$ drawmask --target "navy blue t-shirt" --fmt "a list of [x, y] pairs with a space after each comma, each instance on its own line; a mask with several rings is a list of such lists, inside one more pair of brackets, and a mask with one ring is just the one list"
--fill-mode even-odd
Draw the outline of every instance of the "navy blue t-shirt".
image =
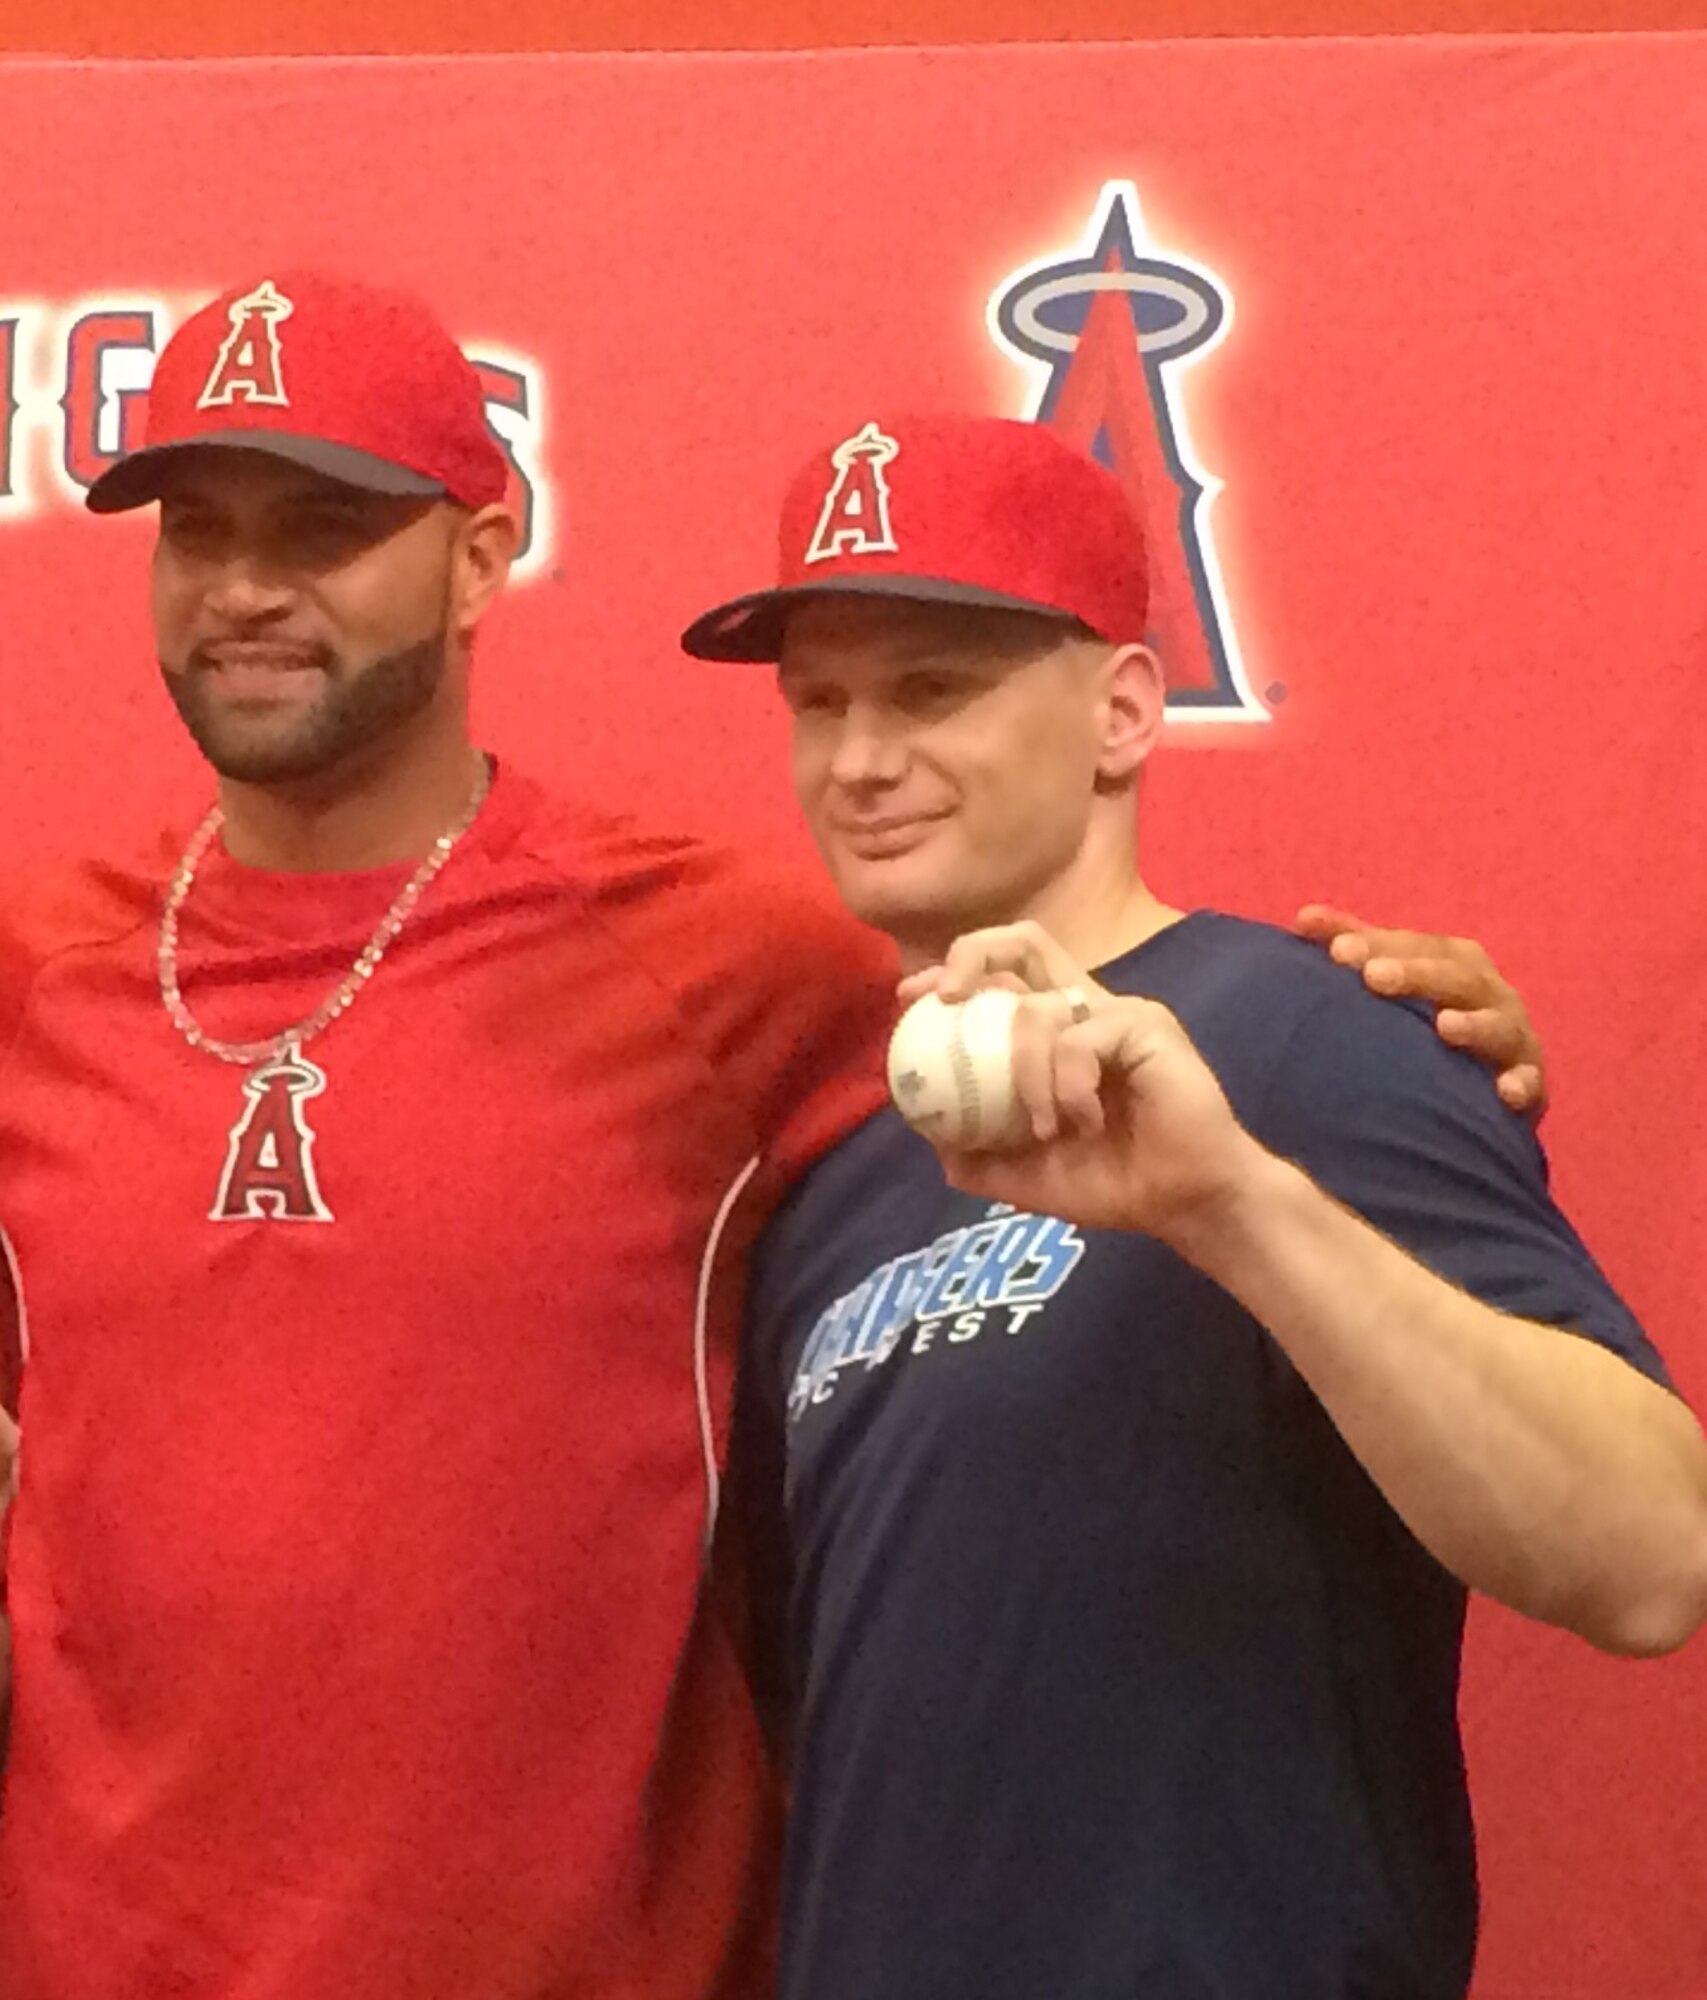
[[[1014, 1212], [948, 1190], [930, 1147], [885, 1113], [819, 1163], [769, 1225], [755, 1260], [731, 1469], [731, 1504], [752, 1545], [760, 1645], [787, 1717], [792, 1795], [784, 1916], [783, 2000], [1457, 2000], [1468, 1983], [1476, 1920], [1474, 1855], [1455, 1710], [1464, 1592], [1394, 1514], [1276, 1344], [1228, 1295], [1153, 1240]], [[1663, 1382], [1657, 1356], [1548, 1196], [1540, 1148], [1473, 1063], [1441, 1046], [1422, 1010], [1378, 1001], [1316, 949], [1263, 926], [1201, 912], [1162, 932], [1098, 976], [1174, 1008], [1249, 1129], [1433, 1268], [1495, 1306], [1592, 1337]]]

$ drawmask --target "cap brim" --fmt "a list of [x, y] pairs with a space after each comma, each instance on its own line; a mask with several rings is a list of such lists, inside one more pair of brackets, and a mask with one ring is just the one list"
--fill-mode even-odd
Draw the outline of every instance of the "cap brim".
[[690, 625], [680, 640], [685, 653], [709, 661], [773, 663], [779, 659], [787, 613], [800, 602], [827, 596], [846, 595], [894, 598], [907, 601], [1025, 612], [1077, 625], [1077, 615], [1058, 606], [945, 579], [888, 573], [881, 575], [845, 575], [743, 595], [704, 614]]
[[176, 458], [202, 448], [247, 450], [281, 458], [348, 485], [388, 495], [425, 497], [444, 495], [443, 483], [373, 454], [320, 439], [256, 427], [211, 433], [139, 450], [119, 460], [91, 484], [84, 502], [90, 511], [105, 515], [144, 506], [160, 498], [163, 470]]

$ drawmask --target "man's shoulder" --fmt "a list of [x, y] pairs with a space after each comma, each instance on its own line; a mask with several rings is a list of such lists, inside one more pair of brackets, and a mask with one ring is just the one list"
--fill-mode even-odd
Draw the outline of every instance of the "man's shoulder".
[[69, 951], [122, 941], [156, 921], [178, 849], [169, 833], [160, 832], [107, 855], [54, 862], [0, 889], [0, 952], [9, 966], [28, 964], [36, 968]]
[[1431, 1024], [1431, 1009], [1418, 1002], [1381, 1000], [1369, 992], [1358, 973], [1334, 962], [1322, 948], [1276, 926], [1211, 910], [1194, 911], [1107, 971], [1107, 977], [1118, 989], [1162, 1000], [1192, 1027], [1233, 1026], [1249, 1044], [1276, 1048], [1292, 1037], [1306, 1020], [1356, 1037], [1366, 1030], [1407, 1041]]
[[847, 914], [814, 864], [773, 847], [741, 845], [634, 811], [616, 811], [554, 795], [542, 787], [527, 784], [514, 837], [516, 850], [557, 882], [589, 920], [604, 926], [640, 955], [679, 966], [689, 978], [713, 968], [741, 967], [766, 984], [787, 976], [891, 982], [895, 976], [893, 947]]
[[1497, 1128], [1522, 1128], [1500, 1105], [1490, 1078], [1477, 1062], [1443, 1043], [1434, 1030], [1434, 1009], [1421, 1001], [1380, 998], [1367, 989], [1358, 971], [1337, 965], [1322, 948], [1266, 923], [1206, 911], [1194, 913], [1154, 942], [1168, 948], [1122, 961], [1123, 989], [1146, 994], [1172, 1007], [1222, 1081], [1241, 1116], [1328, 1118], [1334, 1105], [1382, 1118], [1407, 1104]]
[[4, 1053], [27, 1012], [38, 982], [49, 970], [132, 947], [139, 936], [147, 936], [157, 920], [175, 856], [170, 837], [165, 833], [105, 857], [51, 864], [0, 886], [0, 1054]]
[[567, 797], [529, 780], [517, 779], [516, 850], [556, 873], [583, 898], [615, 907], [642, 902], [683, 887], [740, 898], [780, 893], [815, 903], [825, 900], [807, 890], [808, 871], [771, 849], [744, 847], [637, 809], [615, 809]]
[[1211, 909], [1192, 910], [1110, 970], [1132, 991], [1147, 991], [1151, 975], [1185, 991], [1199, 989], [1217, 995], [1237, 991], [1254, 982], [1306, 1005], [1364, 990], [1355, 974], [1335, 964], [1323, 949], [1273, 924]]

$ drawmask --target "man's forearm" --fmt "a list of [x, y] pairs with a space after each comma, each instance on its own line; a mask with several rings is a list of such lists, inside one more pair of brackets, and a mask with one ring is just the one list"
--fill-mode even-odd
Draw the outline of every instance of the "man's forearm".
[[1495, 1311], [1429, 1271], [1285, 1162], [1252, 1143], [1252, 1157], [1235, 1193], [1189, 1217], [1172, 1239], [1177, 1249], [1240, 1301], [1277, 1340], [1398, 1513], [1441, 1562], [1468, 1584], [1531, 1616], [1567, 1627], [1607, 1650], [1647, 1654], [1675, 1648], [1707, 1615], [1707, 1442], [1686, 1406], [1617, 1357], [1589, 1341]]

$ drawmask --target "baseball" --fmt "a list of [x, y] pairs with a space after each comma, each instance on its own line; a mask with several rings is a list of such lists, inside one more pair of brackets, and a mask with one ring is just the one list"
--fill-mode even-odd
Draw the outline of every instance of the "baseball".
[[900, 1018], [889, 1043], [887, 1071], [891, 1096], [906, 1121], [930, 1140], [969, 1151], [997, 1149], [1021, 1139], [1027, 1126], [1013, 1089], [1010, 1040], [1019, 997], [1009, 990], [991, 988], [979, 991], [962, 1003], [945, 1003], [932, 992], [915, 1001]]

